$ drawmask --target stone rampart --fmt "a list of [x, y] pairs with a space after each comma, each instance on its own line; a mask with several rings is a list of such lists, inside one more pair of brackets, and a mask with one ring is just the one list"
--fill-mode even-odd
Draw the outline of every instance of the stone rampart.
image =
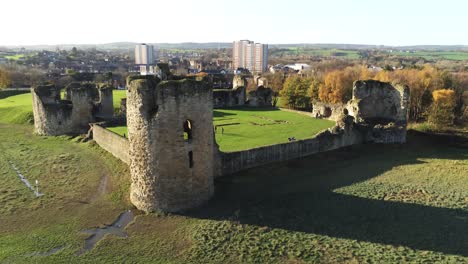
[[93, 139], [99, 146], [127, 164], [130, 164], [129, 147], [129, 141], [125, 138], [113, 132], [98, 124], [92, 124]]

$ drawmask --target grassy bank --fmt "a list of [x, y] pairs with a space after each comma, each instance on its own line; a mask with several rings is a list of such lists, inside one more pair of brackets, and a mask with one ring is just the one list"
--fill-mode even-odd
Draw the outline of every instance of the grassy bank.
[[[108, 235], [91, 250], [80, 256], [76, 256], [87, 236], [81, 230], [112, 223], [118, 214], [129, 207], [127, 199], [129, 182], [128, 171], [124, 165], [108, 154], [89, 143], [78, 143], [65, 137], [38, 137], [32, 135], [30, 126], [0, 124], [0, 202], [0, 262], [13, 263], [117, 263], [299, 263], [304, 262], [343, 263], [371, 263], [420, 262], [463, 263], [468, 261], [468, 234], [466, 230], [468, 215], [468, 152], [435, 137], [413, 133], [409, 134], [409, 143], [404, 145], [364, 145], [315, 155], [298, 160], [260, 167], [217, 180], [215, 197], [203, 207], [180, 214], [160, 214], [138, 215], [126, 229], [127, 238]], [[19, 180], [7, 161], [13, 161], [28, 179], [38, 179], [44, 196], [37, 198]], [[103, 175], [108, 177], [107, 188], [101, 188]], [[57, 247], [58, 251], [48, 256], [44, 254]]]

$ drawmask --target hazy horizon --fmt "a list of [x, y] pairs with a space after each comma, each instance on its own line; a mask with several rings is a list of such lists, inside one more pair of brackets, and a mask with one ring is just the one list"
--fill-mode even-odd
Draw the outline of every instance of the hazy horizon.
[[77, 45], [98, 45], [122, 42], [151, 43], [222, 43], [242, 39], [248, 39], [267, 44], [341, 44], [403, 46], [440, 45], [468, 45], [468, 34], [466, 34], [466, 17], [465, 12], [468, 8], [468, 2], [461, 0], [431, 1], [409, 1], [399, 0], [383, 3], [367, 0], [347, 1], [343, 0], [317, 1], [298, 0], [285, 5], [263, 0], [252, 2], [245, 0], [233, 2], [210, 0], [199, 1], [177, 0], [169, 2], [116, 0], [111, 3], [87, 0], [70, 5], [58, 5], [54, 0], [33, 1], [7, 1], [1, 5], [3, 10], [10, 10], [2, 14], [0, 22], [3, 26], [0, 46]]

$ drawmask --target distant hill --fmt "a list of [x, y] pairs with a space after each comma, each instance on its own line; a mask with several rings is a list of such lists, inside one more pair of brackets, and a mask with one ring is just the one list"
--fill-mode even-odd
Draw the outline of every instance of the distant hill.
[[[280, 48], [301, 47], [306, 48], [329, 49], [359, 50], [362, 49], [389, 49], [412, 50], [441, 51], [468, 51], [468, 45], [425, 45], [403, 46], [370, 45], [364, 44], [328, 44], [292, 43], [290, 44], [269, 44], [269, 48]], [[74, 47], [81, 49], [89, 49], [94, 48], [102, 50], [126, 50], [133, 49], [137, 43], [133, 42], [113, 42], [115, 43], [95, 44], [71, 44], [49, 45], [9, 46], [4, 46], [5, 48], [18, 49], [23, 47], [29, 50], [55, 50], [57, 47], [61, 49], [71, 49]], [[183, 43], [149, 43], [160, 49], [207, 49], [228, 48], [232, 48], [232, 42], [211, 42], [207, 43], [185, 42]]]

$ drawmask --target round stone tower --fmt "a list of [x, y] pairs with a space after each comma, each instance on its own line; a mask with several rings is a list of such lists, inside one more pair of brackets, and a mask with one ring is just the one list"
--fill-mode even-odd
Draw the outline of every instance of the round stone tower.
[[213, 105], [212, 89], [205, 82], [192, 80], [168, 81], [159, 82], [157, 78], [150, 76], [137, 76], [128, 78], [127, 105], [127, 121], [131, 160], [130, 167], [132, 182], [130, 193], [131, 202], [139, 209], [147, 212], [159, 210], [169, 212], [179, 211], [199, 206], [210, 198], [214, 193], [213, 174]]

